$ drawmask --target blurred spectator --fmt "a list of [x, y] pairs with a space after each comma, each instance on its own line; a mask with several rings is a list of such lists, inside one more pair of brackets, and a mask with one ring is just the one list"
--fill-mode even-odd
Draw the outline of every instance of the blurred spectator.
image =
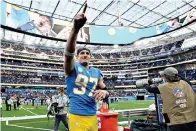
[[0, 95], [0, 108], [1, 118], [2, 116], [2, 97]]

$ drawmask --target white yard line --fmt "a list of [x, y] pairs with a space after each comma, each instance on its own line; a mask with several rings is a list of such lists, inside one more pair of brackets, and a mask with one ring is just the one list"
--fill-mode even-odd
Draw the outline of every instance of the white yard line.
[[22, 109], [31, 113], [31, 114], [38, 115], [38, 114], [32, 112], [22, 107], [20, 108]]
[[41, 130], [54, 131], [50, 129], [41, 128], [37, 128], [31, 127], [21, 126], [10, 124], [8, 125], [11, 126], [23, 128], [30, 129]]
[[[0, 121], [5, 121], [10, 120], [8, 121], [19, 120], [23, 120], [32, 119], [43, 118], [47, 118], [47, 115], [34, 115], [32, 116], [27, 116], [13, 117], [9, 117], [1, 118]], [[55, 117], [53, 116], [52, 116], [50, 117]]]

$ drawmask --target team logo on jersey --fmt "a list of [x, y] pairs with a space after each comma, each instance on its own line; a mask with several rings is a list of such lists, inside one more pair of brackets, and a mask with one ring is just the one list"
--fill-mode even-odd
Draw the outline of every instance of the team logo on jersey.
[[182, 89], [178, 88], [176, 88], [173, 90], [173, 95], [174, 93], [175, 97], [180, 98], [184, 97], [184, 93]]
[[78, 66], [78, 71], [81, 72], [83, 71], [83, 69], [79, 67]]

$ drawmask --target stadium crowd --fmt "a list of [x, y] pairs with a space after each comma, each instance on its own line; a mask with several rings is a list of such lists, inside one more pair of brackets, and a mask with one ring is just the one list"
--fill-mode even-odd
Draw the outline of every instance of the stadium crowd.
[[[156, 46], [156, 47], [139, 50], [134, 51], [120, 52], [110, 53], [92, 54], [94, 59], [108, 59], [112, 61], [114, 61], [113, 58], [117, 62], [119, 58], [132, 58], [133, 61], [137, 61], [144, 57], [146, 58], [146, 56], [150, 58], [150, 57], [155, 58], [158, 56], [164, 56], [162, 55], [168, 56], [166, 55], [174, 54], [185, 50], [181, 48], [183, 41], [177, 41], [177, 42], [165, 45]], [[62, 61], [63, 59], [58, 56], [63, 56], [63, 50], [61, 49], [55, 50], [55, 48], [51, 49], [51, 48], [31, 46], [27, 45], [3, 42], [1, 46], [3, 50], [1, 50], [1, 54], [10, 53], [14, 55], [22, 55], [22, 54], [31, 58], [47, 59], [60, 60]], [[48, 57], [43, 57], [43, 56], [47, 56]], [[41, 58], [39, 57], [42, 56]]]
[[[170, 64], [172, 64], [184, 61], [191, 60], [196, 58], [196, 53], [193, 49], [193, 51], [191, 51], [184, 53], [163, 57], [160, 60], [160, 58], [144, 60], [141, 59], [137, 61], [125, 62], [127, 63], [116, 65], [117, 64], [115, 63], [104, 63], [106, 64], [95, 63], [92, 65], [96, 66], [103, 71], [119, 70], [136, 69], [146, 68], [158, 66], [162, 66]], [[3, 57], [1, 60], [1, 64], [12, 65], [33, 67], [42, 68], [61, 69], [63, 68], [61, 63], [56, 64], [54, 61], [53, 64], [46, 63], [49, 61], [42, 62], [30, 61], [28, 61], [30, 59], [27, 59], [27, 61], [17, 60], [15, 58], [14, 60], [9, 57]], [[9, 68], [17, 68], [14, 66], [9, 66]], [[115, 65], [116, 66], [109, 66], [111, 65]], [[18, 58], [16, 55], [15, 57]], [[14, 58], [14, 57], [10, 57], [12, 58]], [[4, 56], [3, 54], [2, 56]], [[97, 65], [98, 64], [100, 65]]]
[[[38, 73], [32, 72], [13, 71], [4, 71], [4, 69], [1, 73], [1, 83], [20, 84], [35, 84], [54, 85], [62, 85], [66, 84], [64, 80], [64, 76], [58, 76], [58, 74], [54, 75], [50, 74], [46, 74], [38, 75]], [[130, 75], [128, 78], [125, 73], [125, 75], [124, 78], [118, 78], [118, 76], [112, 76], [114, 77], [107, 79], [108, 78], [104, 78], [105, 84], [109, 87], [119, 86], [134, 85], [137, 79], [141, 79], [140, 77], [138, 78], [134, 78]], [[196, 70], [194, 69], [188, 69], [190, 70], [179, 71], [179, 74], [185, 78], [189, 80], [195, 80], [196, 76]], [[154, 78], [160, 77], [159, 75], [155, 74], [150, 74], [149, 77]]]
[[179, 41], [174, 43], [173, 43], [162, 46], [158, 46], [151, 48], [150, 48], [139, 50], [125, 52], [111, 53], [95, 54], [94, 53], [94, 58], [97, 59], [105, 58], [109, 59], [118, 58], [124, 58], [133, 57], [133, 59], [138, 59], [138, 57], [141, 57], [149, 55], [149, 56], [151, 55], [155, 55], [162, 54], [160, 55], [167, 54], [169, 53], [167, 52], [171, 52], [173, 53], [178, 52], [182, 50], [181, 48], [183, 41]]
[[[55, 49], [38, 47], [30, 47], [27, 45], [8, 43], [3, 42], [1, 46], [2, 46], [1, 53], [2, 58], [1, 59], [1, 69], [1, 83], [20, 84], [32, 84], [55, 85], [65, 85], [64, 74], [62, 71], [63, 67], [62, 65], [63, 57], [63, 51], [56, 51]], [[180, 62], [196, 59], [196, 51], [195, 53], [196, 46], [185, 50], [181, 49], [183, 41], [179, 41], [174, 43], [173, 43], [162, 46], [158, 46], [151, 48], [133, 51], [125, 52], [107, 53], [97, 54], [93, 54], [93, 59], [99, 59], [98, 61], [94, 60], [91, 64], [103, 71], [127, 70], [136, 69], [140, 69], [159, 66], [163, 66]], [[123, 77], [119, 78], [119, 77], [116, 73], [115, 75], [110, 72], [111, 76], [110, 78], [104, 77], [104, 81], [106, 86], [110, 87], [121, 86], [135, 85], [136, 80], [143, 78], [142, 76], [137, 77], [133, 77], [131, 73], [127, 74], [125, 73]], [[180, 71], [180, 75], [190, 80], [195, 80], [196, 74], [195, 67], [190, 68], [186, 70], [186, 69]], [[156, 73], [150, 73], [148, 77], [154, 78], [161, 77]], [[126, 93], [121, 92], [122, 96], [131, 95], [133, 94], [125, 92]], [[29, 93], [25, 93], [17, 92], [21, 95], [29, 96]], [[30, 96], [37, 96], [37, 92], [32, 92]], [[43, 94], [46, 96], [49, 94], [45, 93]], [[38, 94], [43, 95], [42, 93], [38, 92]], [[21, 60], [15, 60], [19, 58]], [[22, 67], [16, 67], [18, 66], [24, 66]], [[13, 95], [17, 93], [11, 93]], [[101, 61], [106, 61], [104, 62], [98, 62]], [[124, 61], [121, 59], [124, 58]]]

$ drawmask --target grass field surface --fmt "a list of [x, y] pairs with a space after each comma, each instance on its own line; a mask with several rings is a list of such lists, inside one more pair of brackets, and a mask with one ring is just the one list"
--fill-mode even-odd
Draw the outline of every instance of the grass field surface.
[[[6, 125], [6, 122], [1, 122], [1, 127], [2, 131], [33, 131], [37, 130], [40, 131], [45, 130], [52, 131], [54, 126], [54, 118], [50, 117], [49, 124], [48, 123], [48, 119], [46, 118], [35, 119], [23, 120], [17, 120], [9, 121], [9, 125]], [[2, 114], [3, 117], [10, 117], [31, 116], [42, 115], [46, 115], [47, 111], [46, 106], [41, 106], [37, 109], [36, 110], [35, 106], [29, 105], [23, 105], [23, 108], [19, 108], [21, 109], [14, 111], [12, 108], [12, 111], [5, 111], [5, 105], [3, 105]], [[154, 102], [152, 101], [123, 101], [119, 102], [110, 104], [110, 109], [115, 110], [133, 109], [138, 108], [145, 108], [150, 107], [148, 106]], [[118, 121], [127, 121], [128, 119], [128, 118], [122, 118], [121, 112], [120, 114], [119, 112]], [[144, 116], [133, 116], [135, 117], [131, 117], [130, 119], [138, 119], [146, 117]], [[63, 124], [61, 123], [58, 130], [63, 131], [65, 130]]]

